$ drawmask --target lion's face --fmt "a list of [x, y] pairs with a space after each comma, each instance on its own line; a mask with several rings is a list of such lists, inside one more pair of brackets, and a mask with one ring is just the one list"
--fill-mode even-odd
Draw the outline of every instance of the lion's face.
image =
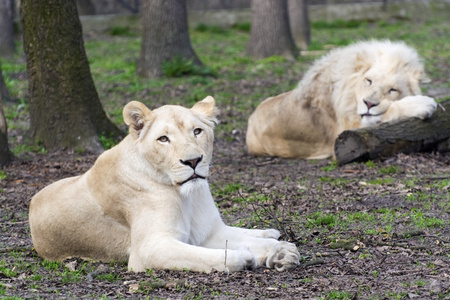
[[400, 68], [387, 68], [383, 65], [376, 65], [363, 74], [365, 75], [358, 79], [357, 98], [357, 113], [362, 117], [361, 122], [362, 126], [371, 126], [380, 123], [383, 115], [388, 109], [393, 102], [401, 99], [407, 96], [420, 94], [419, 81], [419, 76], [414, 76], [407, 70]]
[[135, 139], [137, 152], [136, 154], [143, 158], [144, 167], [152, 171], [156, 180], [164, 184], [178, 186], [191, 185], [204, 180], [208, 177], [213, 148], [213, 130], [215, 118], [215, 106], [213, 97], [208, 97], [202, 101], [198, 102], [191, 110], [180, 106], [167, 105], [151, 111], [141, 103], [132, 101], [124, 109], [124, 120], [130, 127], [130, 133]]

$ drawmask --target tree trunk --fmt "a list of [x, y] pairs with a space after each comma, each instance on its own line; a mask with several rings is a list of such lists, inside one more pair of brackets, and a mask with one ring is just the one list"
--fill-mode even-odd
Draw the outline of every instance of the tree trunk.
[[275, 55], [283, 56], [289, 59], [293, 59], [297, 57], [298, 53], [292, 37], [289, 25], [289, 18], [287, 8], [287, 0], [252, 0], [252, 12], [251, 31], [248, 45], [247, 46], [247, 53], [256, 58], [263, 58]]
[[202, 0], [186, 0], [188, 10], [209, 10], [232, 9], [238, 9], [249, 8], [252, 0], [206, 0], [208, 1]]
[[4, 101], [5, 100], [9, 100], [10, 96], [10, 95], [3, 77], [1, 70], [1, 63], [0, 65], [0, 99]]
[[157, 77], [162, 75], [162, 66], [165, 61], [171, 60], [177, 57], [188, 60], [192, 60], [194, 64], [202, 65], [191, 45], [188, 30], [185, 0], [154, 0], [143, 2], [142, 14], [143, 22], [143, 35], [141, 51], [137, 71], [140, 76], [151, 78]]
[[423, 121], [417, 118], [411, 118], [394, 122], [382, 123], [377, 126], [345, 131], [339, 135], [335, 143], [335, 153], [338, 164], [341, 165], [354, 161], [362, 161], [385, 156], [390, 156], [396, 153], [408, 153], [433, 150], [444, 151], [450, 151], [448, 147], [450, 136], [450, 99], [440, 104], [437, 110], [431, 118]]
[[95, 15], [96, 13], [95, 6], [92, 1], [93, 0], [76, 0], [77, 7], [78, 13], [80, 16], [83, 15]]
[[3, 110], [3, 101], [5, 98], [3, 97], [3, 93], [1, 93], [1, 87], [4, 86], [6, 87], [3, 76], [1, 70], [1, 64], [0, 67], [0, 167], [6, 165], [11, 161], [12, 157], [12, 156], [9, 150], [7, 132], [7, 126]]
[[291, 32], [295, 42], [297, 46], [303, 50], [307, 50], [310, 43], [310, 29], [308, 13], [308, 5], [307, 0], [288, 0], [288, 6], [290, 25]]
[[118, 128], [108, 119], [103, 110], [91, 76], [90, 70], [84, 47], [81, 24], [78, 17], [75, 0], [61, 0], [47, 1], [21, 0], [21, 13], [23, 30], [24, 50], [26, 55], [29, 86], [30, 131], [34, 141], [40, 143], [47, 149], [66, 148], [99, 152], [103, 149], [99, 142], [98, 135], [103, 134], [117, 138], [122, 135]]
[[0, 57], [9, 58], [13, 58], [15, 50], [13, 29], [14, 7], [14, 0], [0, 0]]

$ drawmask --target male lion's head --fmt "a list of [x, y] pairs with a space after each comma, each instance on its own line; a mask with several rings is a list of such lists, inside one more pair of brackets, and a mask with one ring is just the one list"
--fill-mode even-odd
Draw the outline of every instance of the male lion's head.
[[135, 101], [130, 102], [124, 107], [123, 114], [125, 123], [129, 126], [129, 132], [134, 141], [134, 149], [135, 153], [131, 153], [136, 164], [154, 179], [161, 183], [178, 187], [195, 185], [195, 182], [205, 181], [209, 174], [209, 167], [212, 155], [214, 138], [213, 131], [216, 111], [214, 99], [209, 96], [203, 100], [198, 102], [190, 109], [174, 105], [167, 105], [151, 111], [142, 103]]
[[402, 43], [396, 42], [385, 41], [381, 42], [366, 43], [364, 48], [356, 54], [356, 61], [357, 63], [355, 77], [357, 104], [357, 113], [362, 117], [362, 126], [368, 126], [380, 123], [383, 115], [394, 101], [399, 100], [407, 96], [416, 95], [421, 95], [419, 84], [425, 78], [424, 67], [416, 51]]

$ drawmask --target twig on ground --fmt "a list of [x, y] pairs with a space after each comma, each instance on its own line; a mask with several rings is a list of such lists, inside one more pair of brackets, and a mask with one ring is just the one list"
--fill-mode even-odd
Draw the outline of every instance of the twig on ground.
[[102, 273], [105, 273], [109, 271], [109, 267], [104, 265], [99, 265], [97, 269], [97, 270], [94, 271], [87, 274], [86, 278], [88, 281], [92, 281], [96, 276]]
[[319, 258], [319, 260], [315, 260], [307, 261], [299, 266], [304, 268], [316, 265], [320, 265], [325, 263], [324, 260], [320, 260]]
[[228, 275], [229, 273], [229, 271], [227, 267], [227, 252], [228, 240], [226, 240], [225, 251], [225, 256], [224, 263], [225, 271]]

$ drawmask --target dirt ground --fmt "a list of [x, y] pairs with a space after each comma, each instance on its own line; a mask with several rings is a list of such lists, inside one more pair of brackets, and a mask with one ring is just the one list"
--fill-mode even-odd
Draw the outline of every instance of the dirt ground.
[[[316, 212], [335, 214], [342, 212], [369, 212], [385, 208], [401, 212], [408, 211], [421, 204], [408, 201], [408, 192], [422, 192], [448, 198], [449, 186], [438, 189], [429, 188], [431, 182], [450, 178], [450, 154], [425, 153], [408, 155], [402, 154], [375, 162], [375, 168], [361, 162], [332, 169], [328, 160], [311, 162], [307, 161], [250, 156], [245, 152], [243, 132], [234, 132], [216, 139], [214, 164], [210, 181], [219, 209], [223, 212], [225, 221], [230, 224], [248, 227], [275, 227], [283, 233], [281, 238], [298, 244], [302, 259], [298, 268], [282, 273], [263, 268], [229, 274], [216, 272], [201, 274], [192, 272], [155, 270], [145, 273], [129, 273], [123, 263], [102, 264], [98, 262], [85, 262], [79, 259], [71, 259], [51, 269], [33, 250], [27, 218], [29, 201], [34, 194], [48, 184], [62, 178], [80, 174], [89, 169], [97, 156], [88, 154], [82, 155], [64, 151], [44, 154], [29, 154], [5, 168], [6, 178], [0, 181], [0, 223], [1, 227], [0, 246], [0, 297], [64, 299], [62, 298], [106, 298], [223, 299], [227, 298], [248, 299], [274, 298], [283, 299], [442, 299], [450, 297], [450, 247], [449, 206], [437, 201], [426, 208], [426, 216], [444, 219], [444, 226], [415, 228], [407, 218], [399, 217], [391, 231], [384, 232], [382, 219], [377, 225], [378, 234], [364, 234], [375, 225], [358, 223], [347, 228], [337, 226], [326, 230], [292, 220], [304, 220]], [[395, 182], [386, 186], [375, 185], [361, 190], [361, 185], [375, 178], [385, 178], [378, 170], [396, 165], [398, 171], [390, 175]], [[398, 184], [411, 177], [418, 178], [413, 188], [406, 189]], [[264, 202], [247, 202], [254, 192], [267, 196]], [[221, 188], [238, 183], [243, 187], [226, 193]], [[331, 184], [332, 179], [342, 180], [342, 184]], [[330, 242], [331, 237], [337, 237], [339, 243]]]

